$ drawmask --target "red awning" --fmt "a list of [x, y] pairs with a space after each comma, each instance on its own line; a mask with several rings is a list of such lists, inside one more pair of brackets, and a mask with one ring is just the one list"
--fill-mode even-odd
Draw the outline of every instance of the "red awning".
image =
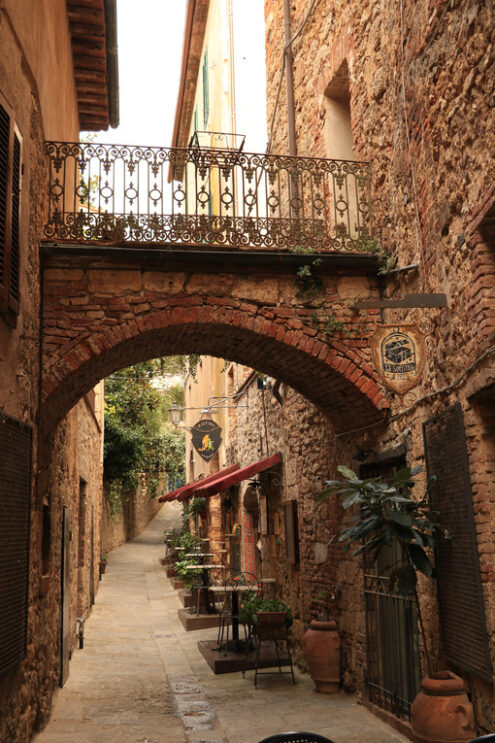
[[208, 483], [204, 481], [197, 483], [193, 491], [194, 495], [200, 497], [208, 497], [224, 491], [230, 487], [278, 464], [282, 462], [282, 457], [280, 453], [276, 454], [251, 464], [232, 473], [227, 473], [227, 469], [219, 473], [216, 479]]
[[160, 502], [169, 502], [178, 499], [182, 501], [187, 497], [200, 485], [209, 483], [221, 476], [227, 475], [239, 469], [239, 464], [237, 463], [202, 479], [187, 484], [162, 496], [157, 500]]

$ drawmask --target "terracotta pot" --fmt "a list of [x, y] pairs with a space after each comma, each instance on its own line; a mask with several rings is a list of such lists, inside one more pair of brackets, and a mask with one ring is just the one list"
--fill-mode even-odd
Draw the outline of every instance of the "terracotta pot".
[[334, 693], [339, 691], [340, 679], [340, 653], [341, 645], [336, 623], [332, 621], [326, 621], [312, 620], [309, 628], [302, 638], [303, 654], [316, 687], [316, 691], [323, 693]]
[[104, 574], [106, 569], [107, 561], [105, 560], [101, 560], [99, 566], [100, 575]]
[[449, 671], [442, 671], [423, 678], [421, 682], [422, 691], [418, 694], [411, 707], [411, 723], [414, 733], [424, 740], [439, 743], [460, 743], [468, 741], [476, 736], [474, 721], [473, 709], [467, 695], [463, 679]]

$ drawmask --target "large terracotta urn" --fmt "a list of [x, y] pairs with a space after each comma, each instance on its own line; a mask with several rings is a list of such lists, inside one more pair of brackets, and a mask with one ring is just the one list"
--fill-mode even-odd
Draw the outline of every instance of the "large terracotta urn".
[[414, 733], [423, 740], [438, 743], [463, 743], [475, 737], [476, 733], [474, 722], [473, 708], [468, 698], [463, 679], [449, 671], [441, 671], [425, 677], [421, 681], [422, 689], [414, 701], [411, 708], [411, 723]]
[[335, 621], [328, 621], [312, 620], [308, 629], [302, 639], [303, 654], [316, 687], [316, 691], [322, 693], [334, 693], [339, 691], [340, 681], [340, 660], [341, 644]]

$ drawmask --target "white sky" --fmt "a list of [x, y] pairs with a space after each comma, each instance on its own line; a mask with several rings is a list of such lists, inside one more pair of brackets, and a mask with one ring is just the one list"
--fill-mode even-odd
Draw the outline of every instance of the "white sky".
[[[119, 89], [120, 124], [118, 128], [97, 133], [95, 140], [104, 143], [158, 146], [169, 147], [172, 143], [172, 135], [180, 77], [187, 0], [117, 0]], [[245, 151], [264, 151], [266, 143], [263, 0], [235, 0], [236, 40], [238, 64], [236, 85], [238, 132], [248, 135]], [[252, 92], [254, 79], [256, 83], [257, 95]], [[248, 66], [244, 73], [246, 59]]]
[[96, 140], [105, 143], [170, 146], [171, 142], [180, 75], [185, 19], [186, 0], [117, 0], [120, 122], [119, 128], [98, 133]]

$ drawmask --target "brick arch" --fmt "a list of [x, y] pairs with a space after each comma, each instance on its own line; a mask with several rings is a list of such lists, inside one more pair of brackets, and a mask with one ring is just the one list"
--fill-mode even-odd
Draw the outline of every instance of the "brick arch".
[[90, 332], [79, 332], [77, 336], [63, 343], [51, 344], [48, 334], [44, 349], [43, 392], [43, 420], [45, 429], [51, 429], [71, 408], [75, 403], [101, 379], [117, 370], [154, 357], [179, 354], [198, 353], [225, 358], [247, 365], [285, 382], [310, 400], [331, 417], [336, 430], [343, 430], [381, 420], [388, 403], [372, 369], [355, 350], [335, 339], [331, 345], [317, 337], [313, 328], [304, 326], [301, 321], [287, 322], [286, 318], [265, 318], [254, 305], [238, 309], [228, 308], [224, 299], [208, 299], [194, 307], [189, 297], [188, 307], [179, 299], [179, 306], [169, 306], [162, 310], [149, 310], [111, 325], [102, 325]]

